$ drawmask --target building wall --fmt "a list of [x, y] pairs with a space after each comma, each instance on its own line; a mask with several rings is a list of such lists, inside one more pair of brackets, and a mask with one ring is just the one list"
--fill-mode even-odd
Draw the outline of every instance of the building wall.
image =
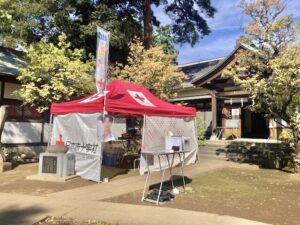
[[20, 101], [18, 97], [13, 95], [13, 91], [17, 90], [21, 85], [15, 82], [1, 81], [0, 84], [1, 99], [1, 103], [5, 105], [9, 105], [7, 122], [5, 122], [4, 129], [1, 139], [2, 144], [32, 144], [30, 143], [38, 144], [47, 143], [49, 135], [49, 124], [44, 122], [42, 116], [33, 109], [29, 107], [22, 106], [22, 102]]
[[13, 99], [18, 100], [20, 99], [16, 96], [12, 95], [12, 92], [20, 88], [22, 86], [19, 84], [15, 83], [5, 82], [4, 91], [4, 98], [9, 99]]
[[[269, 125], [270, 135], [270, 139], [279, 139], [279, 137], [282, 131], [285, 130], [289, 130], [285, 128], [279, 124], [275, 122], [275, 120], [271, 119], [273, 120], [269, 120]], [[280, 123], [286, 126], [287, 124], [286, 122], [281, 119], [279, 119], [277, 120], [281, 122]]]
[[[49, 123], [31, 122], [16, 122], [6, 121], [5, 124], [3, 133], [1, 138], [1, 142], [5, 144], [28, 144], [47, 143], [49, 139], [50, 135], [50, 128]], [[117, 118], [114, 123], [113, 133], [116, 138], [122, 136], [120, 135], [126, 131], [126, 123], [124, 119]]]
[[1, 138], [1, 142], [5, 144], [15, 144], [36, 143], [46, 143], [48, 142], [49, 132], [49, 124], [47, 123], [44, 124], [44, 129], [42, 123], [34, 122], [11, 122], [7, 121], [9, 122], [5, 122], [4, 130]]

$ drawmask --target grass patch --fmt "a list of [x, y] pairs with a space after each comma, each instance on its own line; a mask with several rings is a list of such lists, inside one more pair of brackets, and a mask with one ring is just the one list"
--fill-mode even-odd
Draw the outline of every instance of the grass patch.
[[[177, 195], [175, 200], [159, 207], [167, 207], [204, 212], [213, 213], [221, 215], [227, 215], [278, 225], [299, 225], [300, 197], [300, 174], [290, 174], [277, 170], [273, 170], [253, 168], [225, 168], [198, 175], [187, 184], [186, 193]], [[111, 202], [124, 203], [129, 204], [147, 205], [151, 204], [146, 202], [140, 203], [141, 191], [130, 193], [105, 200]]]

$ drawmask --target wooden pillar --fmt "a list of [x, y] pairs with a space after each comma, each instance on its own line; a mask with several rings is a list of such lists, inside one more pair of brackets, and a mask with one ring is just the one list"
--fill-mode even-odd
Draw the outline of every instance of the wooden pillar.
[[212, 131], [213, 133], [216, 129], [217, 125], [217, 101], [216, 97], [212, 92], [211, 97], [211, 103], [212, 119]]
[[1, 81], [1, 86], [0, 99], [1, 97], [0, 101], [0, 105], [3, 105], [4, 103], [4, 96], [5, 82], [3, 81]]

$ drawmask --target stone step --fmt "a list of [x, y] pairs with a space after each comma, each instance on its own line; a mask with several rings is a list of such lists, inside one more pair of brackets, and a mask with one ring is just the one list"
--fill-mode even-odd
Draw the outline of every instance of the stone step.
[[232, 146], [241, 145], [249, 147], [252, 146], [260, 147], [264, 148], [265, 147], [276, 148], [276, 146], [280, 146], [280, 144], [279, 142], [269, 141], [270, 142], [264, 141], [266, 142], [260, 141], [261, 142], [254, 140], [253, 141], [247, 140], [245, 141], [241, 140], [230, 140], [232, 141], [224, 140], [220, 140], [216, 141], [207, 141], [204, 146], [199, 146], [199, 148], [205, 147], [206, 148], [224, 148], [224, 149], [229, 146]]
[[225, 161], [227, 160], [226, 156], [224, 152], [226, 150], [226, 146], [231, 143], [228, 141], [221, 140], [219, 141], [207, 141], [205, 145], [201, 146], [199, 146], [199, 157], [205, 159], [220, 160]]
[[213, 150], [222, 149], [226, 149], [226, 147], [222, 146], [202, 146], [198, 148], [200, 151], [203, 150]]
[[201, 146], [200, 145], [199, 150], [212, 149], [226, 149], [226, 146], [212, 146], [206, 145], [208, 146]]
[[264, 141], [259, 142], [254, 140], [252, 142], [249, 140], [244, 141], [242, 140], [237, 140], [231, 141], [222, 140], [218, 141], [207, 141], [205, 145], [199, 146], [199, 152], [200, 158], [210, 159], [214, 159], [227, 160], [226, 156], [227, 157], [231, 156], [226, 154], [227, 151], [232, 152], [246, 150], [251, 150], [252, 152], [252, 157], [255, 152], [255, 151], [268, 150], [272, 149], [273, 150], [279, 148], [281, 144], [280, 143], [270, 142], [262, 142]]
[[225, 150], [222, 146], [221, 149], [218, 145], [218, 147], [208, 146], [200, 146], [199, 151], [200, 158], [215, 159], [219, 159], [223, 160], [227, 157], [226, 156], [224, 153]]
[[201, 150], [204, 149], [226, 149], [227, 146], [217, 146], [207, 145], [205, 146], [199, 146], [198, 150], [199, 149]]
[[205, 149], [199, 150], [200, 153], [209, 154], [217, 154], [224, 153], [227, 151], [224, 149], [216, 148], [218, 149]]
[[210, 155], [219, 157], [220, 156], [225, 156], [226, 154], [222, 152], [208, 151], [201, 151], [203, 152], [199, 151], [199, 154], [202, 155]]
[[233, 142], [229, 140], [209, 140], [205, 142], [206, 145], [210, 145], [221, 146], [225, 146], [230, 144], [231, 143]]
[[224, 155], [220, 155], [206, 154], [200, 153], [199, 156], [200, 160], [203, 159], [209, 159], [220, 160], [225, 161], [227, 160], [225, 156]]

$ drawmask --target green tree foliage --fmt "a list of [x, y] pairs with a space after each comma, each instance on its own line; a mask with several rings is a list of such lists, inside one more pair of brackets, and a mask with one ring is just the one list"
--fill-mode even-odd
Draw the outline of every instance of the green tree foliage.
[[176, 42], [181, 43], [188, 43], [192, 46], [198, 42], [200, 38], [210, 33], [209, 27], [204, 17], [213, 17], [216, 11], [216, 10], [211, 4], [210, 0], [176, 0], [172, 1], [159, 1], [165, 3], [165, 11], [169, 16], [172, 20], [172, 31], [176, 38]]
[[232, 78], [236, 83], [240, 85], [253, 97], [254, 103], [252, 109], [258, 112], [263, 112], [267, 117], [275, 119], [281, 118], [289, 124], [288, 127], [292, 129], [294, 137], [294, 141], [298, 141], [300, 128], [299, 120], [297, 117], [296, 106], [299, 106], [300, 74], [300, 45], [295, 42], [299, 31], [299, 24], [295, 23], [292, 15], [281, 15], [285, 7], [285, 1], [279, 0], [255, 0], [251, 1], [242, 1], [241, 4], [244, 10], [245, 14], [251, 17], [251, 22], [245, 29], [245, 35], [238, 40], [248, 44], [248, 50], [240, 50], [237, 55], [237, 60], [229, 66], [224, 75]]
[[21, 69], [18, 78], [21, 84], [21, 88], [13, 93], [21, 98], [25, 104], [28, 104], [34, 107], [40, 112], [48, 110], [51, 103], [55, 103], [63, 101], [68, 101], [73, 96], [82, 96], [93, 91], [94, 87], [93, 77], [89, 72], [94, 70], [91, 62], [84, 63], [81, 61], [82, 51], [78, 49], [70, 50], [70, 43], [66, 42], [66, 38], [64, 34], [59, 37], [59, 42], [57, 47], [51, 43], [47, 43], [42, 41], [37, 44], [31, 45], [26, 56], [26, 60], [27, 66]]
[[178, 69], [174, 62], [175, 56], [171, 54], [166, 54], [161, 46], [157, 47], [153, 47], [147, 50], [140, 41], [136, 40], [130, 44], [130, 50], [129, 55], [127, 59], [128, 63], [127, 65], [119, 64], [112, 68], [110, 76], [117, 79], [124, 80], [144, 85], [146, 87], [158, 97], [162, 99], [168, 100], [176, 95], [176, 89], [182, 86], [186, 78], [185, 74]]
[[154, 33], [153, 40], [153, 46], [161, 46], [166, 54], [173, 54], [177, 55], [178, 53], [178, 52], [175, 47], [175, 39], [172, 35], [172, 31], [170, 26], [160, 26], [162, 27], [158, 27]]
[[200, 115], [197, 115], [196, 120], [197, 135], [198, 145], [204, 145], [206, 144], [205, 133], [206, 131], [204, 127], [205, 127], [205, 123], [204, 122], [199, 116]]
[[[0, 34], [8, 33], [10, 31], [11, 27], [12, 16], [5, 11], [0, 9]], [[3, 42], [2, 40], [1, 42]]]
[[124, 1], [98, 1], [82, 0], [80, 1], [72, 1], [71, 6], [74, 10], [74, 16], [71, 20], [71, 24], [65, 31], [73, 47], [80, 48], [84, 48], [87, 55], [91, 54], [95, 55], [96, 41], [96, 28], [98, 25], [111, 33], [110, 40], [110, 61], [113, 63], [117, 61], [120, 62], [125, 62], [129, 51], [128, 43], [136, 36], [141, 37], [142, 35], [142, 26], [136, 9], [122, 3]]
[[[0, 9], [8, 14], [12, 16], [10, 27], [6, 32], [2, 32], [1, 35], [2, 41], [7, 45], [12, 45], [9, 47], [14, 47], [20, 45], [28, 45], [39, 41], [43, 39], [51, 42], [55, 41], [62, 30], [62, 26], [68, 24], [68, 19], [69, 15], [73, 11], [67, 6], [66, 1], [60, 0], [57, 1], [53, 0], [38, 1], [24, 0], [17, 1], [13, 0], [2, 0], [0, 3]], [[14, 40], [14, 42], [6, 42], [7, 38], [9, 40]]]
[[112, 2], [117, 2], [117, 4], [125, 5], [135, 10], [135, 11], [139, 17], [143, 18], [144, 36], [144, 45], [147, 49], [151, 47], [153, 39], [152, 40], [153, 25], [158, 26], [159, 22], [155, 16], [151, 8], [151, 5], [160, 6], [164, 8], [165, 13], [169, 16], [172, 21], [170, 25], [172, 32], [177, 43], [188, 43], [193, 46], [201, 38], [205, 35], [207, 35], [211, 32], [204, 17], [213, 17], [216, 11], [216, 10], [211, 4], [211, 0], [175, 0], [171, 1], [165, 0], [130, 0], [128, 1], [109, 1]]
[[0, 34], [3, 44], [10, 47], [22, 46], [26, 47], [33, 43], [36, 43], [42, 40], [50, 42], [54, 44], [58, 44], [58, 37], [61, 33], [65, 33], [72, 48], [83, 48], [84, 59], [88, 59], [89, 54], [95, 55], [96, 43], [96, 27], [99, 26], [107, 30], [111, 33], [110, 48], [110, 58], [112, 62], [124, 60], [127, 56], [128, 52], [128, 43], [132, 40], [134, 36], [141, 36], [141, 32], [142, 28], [134, 10], [129, 7], [120, 6], [112, 1], [98, 1], [82, 0], [78, 1], [66, 0], [45, 0], [41, 1], [35, 0], [2, 0], [0, 3], [0, 9], [12, 16], [10, 27]]
[[22, 45], [26, 47], [33, 43], [43, 40], [56, 44], [58, 43], [58, 37], [61, 33], [65, 33], [72, 48], [83, 48], [86, 59], [90, 53], [95, 55], [96, 37], [96, 25], [100, 26], [111, 33], [110, 50], [110, 58], [111, 62], [125, 62], [129, 51], [128, 44], [135, 36], [142, 38], [144, 29], [144, 38], [147, 46], [152, 46], [152, 26], [159, 26], [159, 22], [152, 11], [151, 5], [162, 6], [171, 19], [170, 29], [174, 39], [178, 43], [189, 43], [193, 45], [202, 37], [209, 34], [210, 30], [204, 17], [213, 17], [216, 10], [211, 5], [210, 0], [178, 0], [174, 1], [160, 0], [89, 0], [22, 0], [2, 0], [0, 3], [0, 10], [11, 16], [10, 28], [1, 30], [0, 36], [3, 44], [13, 47]]

